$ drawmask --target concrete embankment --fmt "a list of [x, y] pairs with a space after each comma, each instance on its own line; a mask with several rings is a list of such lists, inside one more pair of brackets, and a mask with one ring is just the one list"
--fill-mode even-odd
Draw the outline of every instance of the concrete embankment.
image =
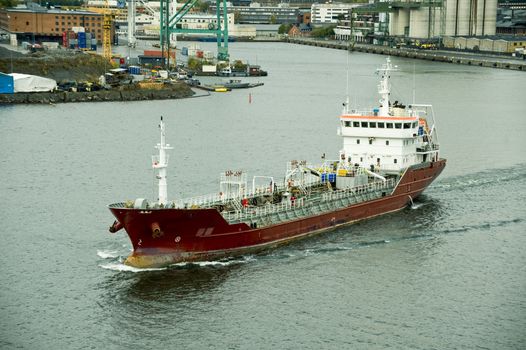
[[157, 100], [186, 98], [194, 95], [194, 91], [185, 84], [178, 84], [173, 86], [168, 86], [162, 89], [145, 89], [123, 90], [104, 90], [88, 92], [50, 92], [28, 93], [0, 94], [0, 104], [49, 104], [69, 102], [126, 101]]
[[[500, 57], [491, 55], [477, 54], [465, 54], [452, 51], [431, 51], [393, 48], [384, 46], [360, 44], [356, 44], [350, 49], [353, 51], [411, 58], [450, 63], [461, 64], [485, 67], [515, 70], [526, 71], [526, 61], [504, 57]], [[309, 40], [289, 38], [288, 41], [290, 43], [313, 46], [345, 50], [349, 50], [349, 44], [345, 42], [314, 40]]]

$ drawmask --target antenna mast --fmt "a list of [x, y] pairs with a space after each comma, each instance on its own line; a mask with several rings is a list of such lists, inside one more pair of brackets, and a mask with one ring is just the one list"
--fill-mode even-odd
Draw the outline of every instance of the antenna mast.
[[158, 174], [157, 175], [159, 191], [158, 202], [159, 200], [159, 205], [166, 205], [167, 201], [167, 180], [166, 180], [168, 161], [168, 156], [165, 150], [174, 149], [170, 145], [165, 143], [165, 126], [162, 115], [161, 120], [159, 126], [161, 133], [161, 142], [157, 144], [155, 148], [159, 149], [159, 156], [152, 156], [152, 165], [153, 169], [157, 169]]

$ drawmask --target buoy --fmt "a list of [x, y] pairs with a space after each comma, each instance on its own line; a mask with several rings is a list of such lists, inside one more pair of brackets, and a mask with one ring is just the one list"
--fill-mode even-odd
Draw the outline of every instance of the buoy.
[[215, 92], [226, 92], [228, 91], [227, 88], [223, 87], [221, 88], [215, 88]]

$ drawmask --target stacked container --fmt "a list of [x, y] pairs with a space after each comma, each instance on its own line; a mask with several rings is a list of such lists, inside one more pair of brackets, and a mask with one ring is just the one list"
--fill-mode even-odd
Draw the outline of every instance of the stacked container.
[[86, 39], [86, 33], [84, 32], [78, 32], [78, 46], [80, 49], [84, 49], [88, 46], [85, 45], [87, 44]]

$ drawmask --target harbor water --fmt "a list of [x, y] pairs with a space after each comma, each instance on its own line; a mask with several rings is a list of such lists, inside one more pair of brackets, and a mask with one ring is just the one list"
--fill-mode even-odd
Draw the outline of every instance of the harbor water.
[[269, 43], [232, 43], [231, 54], [262, 66], [270, 76], [246, 80], [265, 82], [264, 86], [184, 100], [0, 106], [0, 280], [0, 349], [122, 349], [126, 348], [199, 349], [524, 349], [526, 342], [526, 162], [525, 73], [503, 70], [392, 58], [399, 71], [392, 74], [392, 100], [434, 104], [442, 157], [449, 159], [445, 171], [415, 203], [402, 211], [343, 227], [263, 254], [195, 264], [180, 264], [164, 269], [137, 270], [122, 264], [132, 248], [124, 232], [107, 233], [113, 219], [106, 204], [139, 197], [156, 198], [156, 181], [149, 163], [158, 139], [158, 118], [164, 116], [168, 140], [175, 148], [170, 154], [168, 193], [171, 199], [217, 192], [220, 171], [245, 169], [250, 175], [284, 176], [286, 162], [293, 159], [319, 161], [322, 154], [336, 158], [342, 142], [335, 132], [347, 89], [353, 106], [374, 107], [377, 103], [375, 71], [386, 59], [382, 56], [296, 45]]

